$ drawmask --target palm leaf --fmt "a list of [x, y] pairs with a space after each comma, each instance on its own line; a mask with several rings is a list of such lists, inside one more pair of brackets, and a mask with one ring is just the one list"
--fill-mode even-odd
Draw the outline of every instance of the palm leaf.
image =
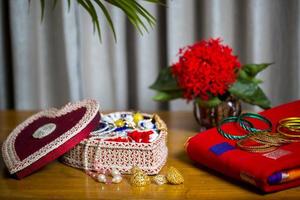
[[[110, 3], [116, 6], [122, 10], [127, 16], [130, 21], [135, 27], [136, 29], [140, 31], [141, 35], [143, 31], [142, 31], [140, 27], [142, 27], [145, 31], [149, 31], [148, 30], [145, 24], [142, 20], [144, 18], [151, 27], [154, 25], [156, 21], [154, 17], [142, 6], [136, 1], [138, 0], [106, 0]], [[158, 0], [144, 0], [144, 1], [152, 3], [159, 3], [162, 1]]]
[[52, 9], [54, 9], [56, 7], [58, 0], [53, 0], [53, 4]]
[[[97, 31], [99, 38], [101, 42], [101, 29], [98, 15], [96, 9], [96, 5], [100, 8], [104, 15], [113, 34], [115, 40], [116, 42], [116, 34], [114, 25], [109, 12], [104, 3], [105, 2], [117, 7], [123, 11], [126, 15], [130, 22], [142, 35], [144, 31], [148, 32], [147, 24], [151, 27], [155, 26], [156, 21], [155, 17], [150, 13], [140, 4], [139, 4], [137, 0], [77, 0], [77, 2], [90, 16], [94, 27], [94, 31]], [[41, 14], [41, 20], [42, 22], [44, 17], [45, 11], [45, 0], [40, 0]], [[142, 0], [150, 3], [161, 4], [161, 0]], [[53, 0], [53, 4], [52, 7], [55, 8], [59, 0]], [[70, 10], [71, 0], [67, 0], [68, 6], [68, 10]], [[28, 0], [30, 6], [31, 0]]]
[[102, 40], [101, 37], [101, 31], [99, 22], [97, 13], [92, 3], [88, 0], [77, 0], [78, 3], [83, 6], [83, 7], [90, 15], [91, 16], [94, 28], [94, 32], [96, 27], [98, 34], [100, 41]]
[[71, 4], [71, 0], [67, 0], [68, 6], [68, 11], [70, 11]]
[[31, 0], [28, 0], [28, 14], [30, 10]]
[[116, 41], [116, 35], [114, 26], [112, 20], [108, 11], [101, 1], [99, 0], [95, 0], [95, 1], [101, 9], [105, 16], [111, 29], [112, 30], [115, 41]]
[[136, 8], [141, 15], [146, 19], [151, 27], [155, 25], [156, 20], [147, 10], [134, 0], [130, 0], [133, 1], [135, 3], [136, 7]]
[[45, 8], [45, 0], [40, 0], [41, 12], [41, 23], [43, 21]]
[[85, 0], [90, 9], [90, 10], [93, 15], [92, 17], [94, 21], [95, 26], [97, 30], [97, 32], [101, 43], [101, 33], [100, 24], [99, 22], [97, 13], [95, 8], [93, 4], [90, 0]]
[[[148, 31], [147, 27], [139, 15], [144, 16], [145, 16], [143, 12], [140, 11], [136, 5], [137, 4], [139, 4], [134, 0], [135, 1], [120, 0], [120, 2], [123, 2], [126, 7], [127, 5], [127, 8], [131, 10], [132, 13], [134, 13], [134, 18], [131, 20], [136, 20], [137, 24], [142, 26], [147, 33]], [[143, 17], [147, 20], [148, 22], [147, 18], [148, 17]]]
[[[140, 29], [141, 24], [144, 28], [145, 27], [144, 23], [142, 21], [138, 21], [140, 20], [138, 15], [136, 14], [134, 9], [133, 9], [121, 0], [109, 0], [109, 4], [110, 3], [121, 9], [126, 15], [129, 20], [136, 29], [142, 34], [143, 32], [141, 28]], [[146, 30], [147, 32], [147, 27]]]

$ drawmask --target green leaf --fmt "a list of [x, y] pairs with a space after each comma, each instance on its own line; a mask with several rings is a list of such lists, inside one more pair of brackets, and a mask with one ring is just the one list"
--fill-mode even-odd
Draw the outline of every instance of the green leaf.
[[140, 33], [142, 34], [142, 30], [140, 29], [139, 22], [136, 20], [138, 17], [134, 11], [133, 9], [133, 11], [125, 5], [120, 2], [122, 1], [116, 0], [108, 0], [109, 3], [121, 9], [126, 15], [129, 20]]
[[261, 80], [256, 78], [249, 75], [242, 69], [239, 71], [238, 79], [242, 81], [250, 81], [254, 83], [258, 83], [257, 84], [264, 82]]
[[78, 3], [83, 6], [84, 10], [85, 8], [86, 10], [90, 15], [91, 16], [94, 27], [94, 28], [96, 27], [100, 42], [102, 41], [101, 36], [101, 31], [99, 22], [97, 13], [93, 5], [90, 1], [91, 0], [77, 0]]
[[197, 103], [202, 107], [214, 107], [221, 103], [222, 101], [217, 97], [212, 97], [212, 98], [208, 100], [204, 100], [200, 99], [201, 98], [196, 99], [196, 103]]
[[[143, 7], [136, 1], [138, 0], [107, 0], [107, 2], [116, 6], [122, 10], [127, 16], [129, 20], [140, 33], [141, 34], [143, 34], [141, 27], [148, 33], [148, 29], [145, 23], [144, 23], [142, 19], [145, 19], [150, 26], [151, 27], [156, 23], [155, 18]], [[161, 1], [159, 0], [144, 0], [151, 3], [158, 3]]]
[[70, 11], [71, 4], [71, 0], [67, 0], [68, 6], [68, 11]]
[[28, 14], [30, 10], [31, 0], [28, 0]]
[[112, 30], [115, 41], [117, 40], [116, 37], [115, 29], [111, 18], [109, 13], [105, 6], [102, 4], [100, 0], [95, 0], [95, 1], [101, 9], [105, 16], [111, 29]]
[[120, 4], [120, 6], [121, 4], [124, 10], [127, 10], [132, 14], [127, 16], [130, 16], [128, 17], [133, 16], [131, 21], [135, 21], [135, 22], [138, 26], [142, 26], [147, 33], [148, 31], [147, 27], [138, 14], [141, 14], [137, 8], [135, 4], [127, 0], [118, 0]]
[[45, 0], [40, 0], [41, 12], [41, 23], [43, 21], [45, 8]]
[[260, 72], [267, 68], [270, 65], [274, 63], [263, 63], [261, 64], [247, 64], [242, 67], [242, 70], [249, 76], [253, 78]]
[[159, 0], [143, 0], [145, 1], [153, 3], [161, 3], [161, 1]]
[[58, 0], [53, 0], [53, 4], [52, 9], [54, 9], [56, 7]]
[[257, 84], [250, 81], [242, 81], [238, 80], [229, 88], [229, 92], [233, 95], [250, 104], [256, 105], [264, 109], [270, 108], [271, 104], [269, 100], [264, 93], [261, 88]]
[[173, 91], [166, 91], [168, 92], [158, 91], [157, 93], [153, 98], [153, 100], [160, 101], [168, 101], [173, 100], [179, 98], [181, 98], [183, 94], [182, 90], [177, 90]]
[[161, 91], [165, 91], [180, 90], [180, 88], [177, 83], [176, 79], [174, 77], [171, 72], [171, 67], [167, 67], [162, 69], [161, 69], [158, 76], [156, 80], [150, 87], [150, 89]]
[[[148, 31], [146, 24], [151, 27], [155, 26], [156, 20], [141, 4], [139, 4], [137, 0], [76, 0], [78, 4], [84, 8], [90, 16], [94, 27], [94, 32], [96, 29], [101, 43], [101, 32], [100, 25], [97, 13], [95, 8], [93, 4], [93, 1], [100, 7], [103, 12], [108, 23], [113, 33], [115, 39], [116, 41], [116, 35], [114, 26], [108, 11], [105, 6], [104, 2], [111, 4], [121, 9], [126, 15], [133, 26], [143, 35], [143, 30]], [[43, 21], [45, 10], [45, 0], [40, 0], [41, 12], [41, 21]], [[158, 4], [163, 5], [160, 0], [143, 0], [146, 2]], [[53, 0], [53, 8], [57, 6], [58, 0]], [[70, 10], [71, 0], [67, 0], [68, 6], [68, 11]], [[28, 0], [28, 8], [29, 10], [31, 0]]]
[[147, 20], [149, 25], [152, 27], [155, 25], [156, 21], [156, 19], [144, 8], [138, 3], [134, 0], [132, 1], [135, 3], [137, 11]]

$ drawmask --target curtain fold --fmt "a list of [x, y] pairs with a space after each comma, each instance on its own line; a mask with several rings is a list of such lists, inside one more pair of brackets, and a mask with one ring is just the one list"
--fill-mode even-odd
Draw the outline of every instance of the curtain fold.
[[12, 58], [12, 62], [14, 82], [15, 109], [35, 109], [48, 107], [54, 105], [60, 105], [69, 100], [71, 96], [70, 83], [68, 76], [74, 69], [68, 72], [67, 54], [71, 55], [72, 52], [66, 52], [66, 46], [69, 42], [64, 39], [63, 26], [63, 21], [68, 20], [63, 17], [62, 9], [56, 9], [50, 12], [46, 12], [43, 21], [41, 22], [40, 8], [37, 0], [31, 3], [29, 10], [27, 9], [28, 5], [28, 1], [9, 1], [9, 6], [11, 30]]
[[[113, 39], [112, 34], [104, 19], [103, 13], [99, 10], [102, 30], [102, 43], [100, 43], [97, 34], [93, 32], [93, 28], [90, 18], [83, 9], [73, 2], [68, 12], [67, 1], [60, 1], [53, 11], [51, 1], [47, 1], [44, 19], [41, 23], [41, 17], [39, 1], [32, 1], [29, 10], [27, 1], [9, 1], [9, 26], [10, 40], [5, 34], [7, 27], [3, 25], [5, 18], [3, 12], [0, 18], [0, 109], [9, 108], [14, 104], [15, 109], [39, 109], [54, 106], [60, 106], [70, 101], [74, 101], [86, 98], [93, 98], [99, 100], [102, 110], [121, 110], [134, 109], [150, 111], [160, 109], [183, 110], [192, 110], [192, 105], [183, 100], [178, 100], [165, 104], [155, 102], [151, 99], [154, 94], [148, 87], [155, 79], [160, 68], [169, 66], [178, 59], [177, 54], [180, 48], [202, 39], [213, 37], [221, 37], [226, 44], [230, 45], [243, 64], [250, 63], [273, 62], [272, 66], [259, 75], [264, 81], [262, 87], [274, 106], [283, 103], [300, 98], [300, 71], [298, 66], [300, 62], [299, 56], [300, 40], [300, 3], [296, 0], [243, 0], [166, 0], [166, 7], [147, 4], [143, 4], [157, 19], [157, 25], [147, 33], [140, 35], [130, 26], [123, 13], [113, 7], [109, 6], [115, 26], [117, 35], [117, 43]], [[11, 44], [11, 61], [6, 51]], [[247, 110], [260, 109], [246, 106]], [[14, 99], [10, 98], [9, 92], [13, 93]], [[3, 11], [3, 1], [0, 6]], [[10, 43], [4, 42], [8, 39]]]
[[8, 96], [7, 80], [7, 76], [6, 61], [7, 61], [5, 51], [5, 46], [7, 46], [5, 43], [5, 35], [7, 27], [5, 25], [5, 19], [4, 21], [5, 15], [5, 6], [4, 1], [0, 1], [0, 67], [0, 98], [1, 96], [0, 105], [0, 109], [8, 107], [8, 99], [6, 98], [2, 98]]

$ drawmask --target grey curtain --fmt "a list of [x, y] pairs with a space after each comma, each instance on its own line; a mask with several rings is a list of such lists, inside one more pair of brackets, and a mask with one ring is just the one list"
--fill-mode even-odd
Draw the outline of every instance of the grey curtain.
[[183, 100], [179, 100], [166, 104], [159, 104], [150, 99], [155, 93], [147, 88], [155, 79], [160, 68], [171, 64], [176, 61], [178, 49], [201, 39], [213, 37], [222, 37], [224, 42], [232, 46], [242, 63], [275, 62], [272, 66], [260, 75], [265, 82], [261, 85], [274, 106], [300, 98], [300, 70], [298, 66], [300, 62], [299, 56], [300, 40], [300, 5], [299, 0], [169, 0], [166, 7], [144, 4], [157, 17], [158, 22], [154, 29], [142, 36], [136, 33], [119, 10], [111, 8], [118, 39], [116, 44], [108, 27], [102, 19], [103, 38], [101, 45], [96, 34], [93, 34], [93, 28], [89, 16], [73, 2], [69, 13], [66, 1], [61, 1], [54, 11], [48, 3], [43, 22], [41, 24], [39, 1], [32, 1], [29, 9], [27, 1], [1, 1], [0, 6], [1, 11], [0, 33], [0, 108], [37, 109], [53, 106], [60, 106], [70, 101], [74, 101], [85, 98], [94, 98], [99, 100], [102, 110], [121, 110], [128, 109], [151, 110], [163, 109], [180, 110], [190, 110], [192, 106]]

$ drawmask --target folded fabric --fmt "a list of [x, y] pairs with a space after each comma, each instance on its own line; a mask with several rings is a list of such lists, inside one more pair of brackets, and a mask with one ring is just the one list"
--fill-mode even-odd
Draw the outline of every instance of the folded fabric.
[[[224, 138], [223, 136], [219, 134], [215, 127], [204, 132], [202, 132], [190, 138], [186, 143], [186, 150], [189, 158], [197, 162], [233, 178], [247, 182], [261, 189], [266, 192], [272, 192], [293, 187], [300, 185], [299, 173], [300, 163], [300, 143], [292, 143], [283, 145], [273, 151], [266, 153], [253, 153], [239, 149], [236, 145], [236, 141]], [[288, 117], [300, 117], [300, 100], [289, 103], [259, 113], [263, 116], [269, 119], [273, 125], [273, 131], [276, 132], [276, 126], [279, 120]], [[226, 131], [235, 134], [241, 134], [241, 129], [235, 123], [226, 124]], [[260, 127], [264, 126], [262, 123], [256, 120], [249, 120], [256, 127]]]
[[277, 172], [268, 177], [268, 183], [272, 185], [273, 184], [278, 184], [286, 182], [290, 182], [296, 180], [300, 178], [300, 168], [298, 168], [294, 169], [288, 170]]

